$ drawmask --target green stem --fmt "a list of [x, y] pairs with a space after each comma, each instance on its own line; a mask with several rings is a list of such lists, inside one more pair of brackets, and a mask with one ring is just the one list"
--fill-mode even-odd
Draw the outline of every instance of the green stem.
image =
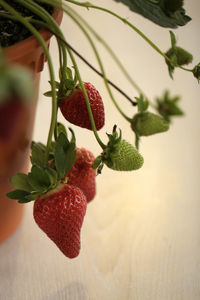
[[88, 40], [94, 52], [96, 57], [101, 71], [103, 76], [104, 82], [110, 97], [115, 106], [119, 112], [126, 120], [130, 122], [132, 120], [123, 112], [118, 104], [115, 99], [108, 84], [107, 78], [104, 67], [103, 66], [102, 61], [97, 50], [97, 49], [88, 33], [80, 23], [72, 14], [67, 11], [66, 12], [73, 20], [79, 27], [82, 31]]
[[108, 52], [119, 67], [124, 74], [125, 76], [132, 85], [137, 91], [140, 94], [144, 95], [144, 96], [147, 100], [147, 97], [140, 87], [139, 86], [132, 78], [127, 71], [117, 56], [105, 40], [94, 30], [84, 18], [73, 9], [69, 6], [66, 5], [71, 12], [83, 23], [96, 38], [105, 48]]
[[[112, 15], [117, 18], [130, 27], [146, 41], [151, 47], [168, 61], [173, 65], [173, 63], [169, 57], [152, 41], [141, 31], [135, 26], [131, 23], [125, 18], [124, 18], [112, 11], [103, 7], [97, 6], [89, 2], [81, 2], [73, 0], [64, 0], [66, 1], [73, 4], [84, 7], [88, 8], [92, 8], [103, 11], [107, 13]], [[175, 66], [184, 70], [190, 72], [193, 70], [189, 69], [188, 69], [178, 65]]]
[[10, 13], [32, 33], [36, 38], [39, 42], [42, 47], [47, 59], [52, 87], [52, 110], [51, 121], [47, 142], [47, 144], [45, 156], [45, 164], [48, 165], [48, 160], [51, 143], [54, 130], [56, 122], [57, 100], [56, 97], [56, 92], [55, 79], [53, 66], [50, 54], [49, 53], [48, 48], [45, 41], [44, 40], [37, 30], [31, 25], [27, 19], [22, 17], [15, 9], [8, 4], [6, 3], [2, 0], [0, 0], [0, 5], [3, 7]]

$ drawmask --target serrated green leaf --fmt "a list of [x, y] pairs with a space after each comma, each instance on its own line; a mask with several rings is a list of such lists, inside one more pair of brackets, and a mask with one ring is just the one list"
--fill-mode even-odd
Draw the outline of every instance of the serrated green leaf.
[[28, 180], [29, 184], [33, 187], [34, 191], [39, 192], [43, 192], [47, 191], [51, 184], [49, 177], [46, 173], [44, 169], [36, 165], [34, 165], [31, 170], [31, 171], [28, 175]]
[[32, 188], [28, 181], [28, 176], [26, 174], [22, 173], [17, 173], [15, 176], [11, 177], [10, 182], [15, 189], [18, 190], [23, 190], [27, 192], [31, 192], [32, 190]]
[[185, 14], [185, 9], [181, 6], [179, 9], [172, 13], [169, 9], [166, 4], [166, 0], [116, 0], [114, 1], [122, 3], [127, 6], [133, 11], [137, 13], [159, 25], [163, 27], [174, 28], [185, 25], [191, 20], [191, 18]]

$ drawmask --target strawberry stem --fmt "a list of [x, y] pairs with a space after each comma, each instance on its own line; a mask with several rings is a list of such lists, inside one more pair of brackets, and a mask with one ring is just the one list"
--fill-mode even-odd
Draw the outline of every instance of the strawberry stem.
[[[125, 18], [124, 18], [112, 11], [103, 7], [97, 6], [89, 2], [81, 2], [73, 0], [64, 0], [66, 1], [73, 4], [84, 7], [88, 8], [92, 8], [103, 11], [107, 13], [112, 15], [123, 22], [123, 23], [127, 25], [131, 28], [145, 40], [151, 47], [168, 61], [173, 65], [173, 61], [168, 57], [167, 56], [158, 46], [141, 31], [135, 26], [131, 23]], [[186, 71], [191, 72], [192, 72], [192, 69], [189, 69], [178, 65], [175, 66]]]
[[104, 83], [111, 99], [116, 108], [119, 112], [126, 120], [130, 122], [131, 120], [121, 109], [115, 99], [109, 86], [106, 75], [104, 67], [102, 61], [95, 45], [93, 41], [88, 33], [78, 20], [65, 8], [65, 5], [63, 5], [63, 9], [78, 26], [82, 31], [88, 40], [93, 50], [98, 62], [103, 77]]
[[[115, 99], [112, 93], [108, 83], [103, 65], [96, 47], [93, 42], [89, 34], [88, 33], [78, 20], [68, 11], [67, 6], [66, 8], [64, 4], [62, 6], [63, 11], [65, 11], [79, 27], [82, 31], [88, 40], [94, 52], [101, 70], [104, 81], [106, 87], [110, 97], [115, 106], [121, 115], [129, 122], [131, 122], [131, 118], [128, 117], [121, 109]], [[56, 6], [56, 7], [61, 8], [61, 6], [59, 3], [57, 7], [57, 5], [56, 1], [46, 0], [42, 0], [42, 2], [51, 3]], [[95, 129], [96, 131], [96, 126]], [[69, 47], [68, 48], [69, 50]]]
[[[125, 68], [123, 64], [119, 59], [112, 49], [108, 44], [90, 25], [84, 18], [68, 5], [64, 5], [78, 18], [78, 20], [82, 22], [95, 37], [105, 48], [111, 56], [125, 76], [131, 84], [136, 90], [139, 94], [142, 94], [147, 100], [147, 96], [145, 94], [136, 82], [134, 81]], [[78, 55], [77, 52], [76, 54]], [[133, 105], [135, 105], [134, 103]], [[109, 83], [109, 80], [108, 81]]]

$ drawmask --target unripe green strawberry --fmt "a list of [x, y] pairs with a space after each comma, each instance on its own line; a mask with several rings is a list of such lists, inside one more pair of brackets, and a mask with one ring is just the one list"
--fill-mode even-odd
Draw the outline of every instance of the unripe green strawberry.
[[109, 157], [105, 160], [105, 164], [110, 168], [114, 170], [121, 171], [127, 171], [136, 170], [142, 167], [144, 161], [143, 158], [139, 152], [129, 143], [125, 140], [121, 140], [118, 144], [116, 148], [111, 153], [110, 151]]
[[150, 112], [144, 112], [142, 113], [137, 113], [133, 118], [131, 123], [131, 127], [135, 133], [139, 136], [149, 136], [158, 133], [167, 131], [169, 128], [169, 123], [161, 117], [157, 115]]

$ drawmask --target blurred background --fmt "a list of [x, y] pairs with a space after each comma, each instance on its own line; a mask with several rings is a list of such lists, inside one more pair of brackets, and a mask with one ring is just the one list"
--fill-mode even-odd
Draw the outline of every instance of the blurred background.
[[[157, 300], [200, 300], [200, 223], [199, 219], [200, 203], [199, 179], [200, 175], [200, 141], [199, 137], [200, 121], [199, 117], [200, 105], [198, 81], [188, 72], [175, 69], [174, 80], [170, 79], [164, 59], [157, 53], [139, 36], [126, 25], [103, 12], [73, 6], [106, 41], [107, 41], [121, 61], [126, 69], [149, 98], [153, 100], [162, 94], [165, 89], [169, 89], [172, 96], [181, 95], [180, 106], [185, 113], [185, 117], [175, 118], [169, 132], [141, 139], [140, 151], [144, 158], [144, 167], [138, 171], [124, 173], [112, 171], [105, 167], [101, 175], [97, 177], [97, 196], [88, 206], [82, 232], [82, 251], [77, 259], [70, 261], [61, 254], [54, 245], [36, 226], [32, 217], [32, 203], [28, 204], [24, 221], [17, 233], [4, 244], [5, 262], [13, 263], [13, 275], [9, 274], [3, 279], [4, 287], [9, 287], [6, 299], [43, 299], [82, 299], [113, 300], [118, 299]], [[122, 118], [111, 102], [102, 79], [77, 58], [83, 80], [94, 84], [102, 96], [105, 105], [106, 123], [100, 134], [103, 141], [107, 141], [106, 132], [110, 133], [115, 123], [122, 129], [123, 137], [131, 143], [134, 143], [134, 135], [127, 121]], [[124, 6], [113, 1], [93, 0], [94, 4], [106, 7], [126, 18], [141, 30], [165, 52], [170, 46], [169, 30], [158, 26], [138, 15], [131, 12]], [[186, 0], [185, 6], [187, 13], [193, 20], [185, 26], [174, 30], [179, 45], [194, 55], [193, 66], [200, 61], [200, 42], [199, 38], [200, 18], [200, 4], [198, 0]], [[43, 93], [49, 89], [48, 78], [48, 70], [46, 66], [41, 78], [40, 94], [34, 132], [34, 140], [46, 142], [50, 119], [51, 107], [49, 98], [44, 97]], [[91, 63], [98, 68], [96, 59], [86, 39], [75, 24], [65, 15], [61, 27], [69, 43], [83, 55]], [[131, 86], [102, 45], [96, 41], [108, 77], [133, 98], [138, 95], [137, 91]], [[91, 131], [68, 124], [59, 114], [59, 120], [74, 129], [77, 140], [77, 146], [89, 149], [97, 156], [101, 151]], [[113, 90], [117, 100], [130, 118], [136, 110], [118, 93]], [[51, 51], [54, 62], [58, 67], [58, 50], [54, 39], [51, 44]], [[12, 249], [13, 239], [16, 243], [16, 248]]]

